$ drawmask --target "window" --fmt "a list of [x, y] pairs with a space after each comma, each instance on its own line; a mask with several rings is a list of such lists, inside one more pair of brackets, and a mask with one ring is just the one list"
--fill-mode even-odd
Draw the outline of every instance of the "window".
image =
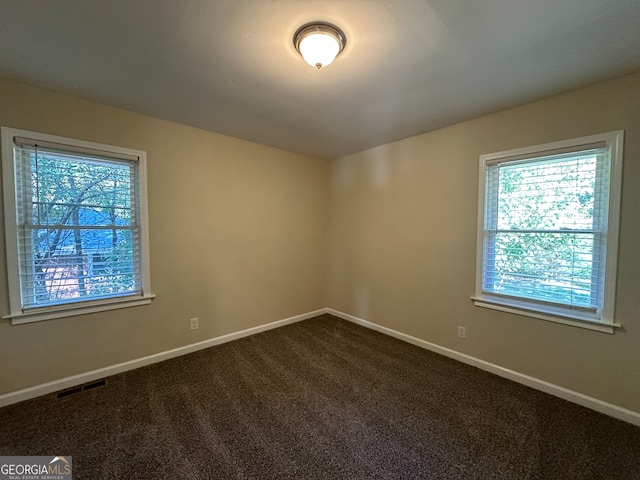
[[2, 127], [3, 171], [6, 239], [11, 311], [8, 317], [16, 324], [149, 303], [154, 296], [150, 294], [146, 200], [146, 153], [138, 151]]
[[620, 131], [538, 146], [480, 156], [480, 173], [477, 271], [475, 305], [611, 332], [615, 324], [613, 316], [615, 285], [623, 135]]

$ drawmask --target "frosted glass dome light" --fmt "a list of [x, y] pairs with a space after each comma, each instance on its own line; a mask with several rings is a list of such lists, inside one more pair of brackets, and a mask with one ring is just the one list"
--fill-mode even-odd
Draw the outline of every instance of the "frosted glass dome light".
[[304, 26], [299, 29], [294, 36], [294, 45], [308, 64], [319, 69], [332, 63], [337, 55], [343, 50], [346, 40], [343, 33], [336, 27], [332, 25], [324, 23], [312, 23]]

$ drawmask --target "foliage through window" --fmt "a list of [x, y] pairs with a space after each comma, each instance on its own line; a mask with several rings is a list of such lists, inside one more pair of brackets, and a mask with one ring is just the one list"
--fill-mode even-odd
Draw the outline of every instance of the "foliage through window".
[[591, 137], [481, 157], [481, 191], [484, 195], [479, 228], [479, 265], [476, 300], [507, 305], [512, 307], [580, 320], [613, 323], [612, 308], [616, 256], [620, 161], [618, 157], [623, 134], [618, 133]]
[[19, 308], [20, 314], [36, 313], [48, 309], [135, 299], [143, 297], [149, 282], [145, 275], [146, 250], [143, 246], [146, 233], [144, 228], [145, 203], [142, 197], [141, 180], [144, 175], [144, 153], [65, 139], [48, 137], [30, 132], [13, 132], [3, 129], [3, 146], [8, 138], [11, 143], [11, 159], [4, 158], [5, 175], [13, 177], [11, 211], [14, 223], [7, 226], [7, 243], [14, 246], [17, 278], [11, 278], [20, 306], [12, 305], [12, 317]]

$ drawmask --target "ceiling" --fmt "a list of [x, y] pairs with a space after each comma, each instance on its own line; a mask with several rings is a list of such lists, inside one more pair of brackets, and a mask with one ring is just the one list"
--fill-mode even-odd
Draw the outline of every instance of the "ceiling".
[[[338, 157], [609, 78], [640, 70], [640, 0], [87, 0], [0, 0], [0, 75], [126, 109], [321, 158]], [[347, 34], [346, 48], [333, 64], [319, 71], [307, 65], [294, 49], [292, 38], [299, 26], [316, 19], [336, 24]]]

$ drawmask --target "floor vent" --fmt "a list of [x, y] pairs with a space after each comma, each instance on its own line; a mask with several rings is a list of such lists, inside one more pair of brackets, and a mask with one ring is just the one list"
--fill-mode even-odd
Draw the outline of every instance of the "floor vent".
[[93, 389], [107, 385], [106, 384], [106, 380], [102, 379], [94, 382], [88, 383], [82, 386], [82, 390], [85, 391]]
[[74, 387], [69, 389], [58, 392], [56, 396], [58, 399], [73, 395], [81, 392], [82, 391], [82, 387]]
[[80, 393], [84, 391], [92, 390], [106, 385], [106, 380], [102, 379], [93, 382], [63, 390], [56, 393], [56, 398], [58, 399], [66, 397]]

